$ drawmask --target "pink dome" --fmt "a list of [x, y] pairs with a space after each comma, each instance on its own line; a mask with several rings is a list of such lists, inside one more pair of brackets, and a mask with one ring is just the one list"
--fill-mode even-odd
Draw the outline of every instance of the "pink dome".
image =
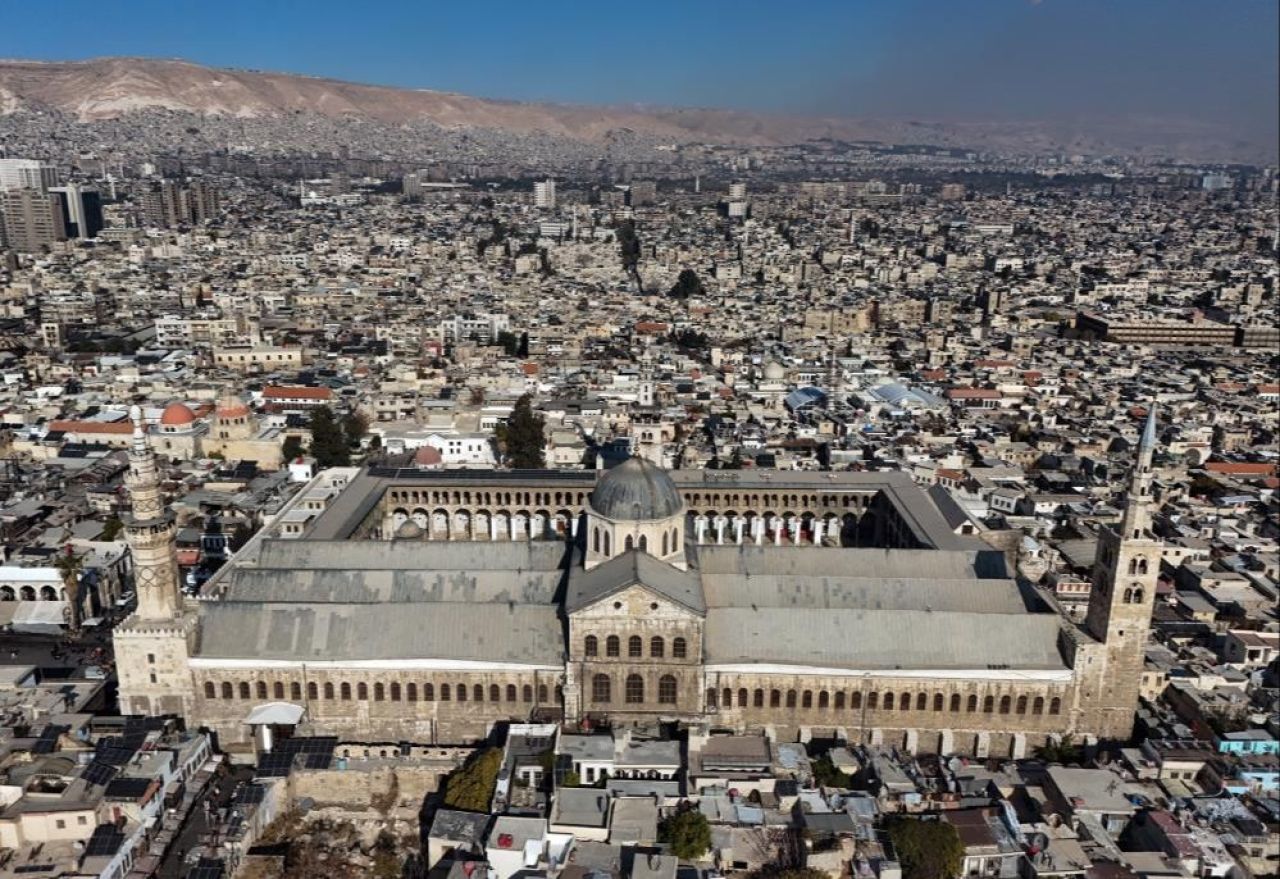
[[163, 426], [188, 426], [196, 421], [196, 415], [189, 407], [180, 402], [172, 402], [164, 410], [159, 423]]

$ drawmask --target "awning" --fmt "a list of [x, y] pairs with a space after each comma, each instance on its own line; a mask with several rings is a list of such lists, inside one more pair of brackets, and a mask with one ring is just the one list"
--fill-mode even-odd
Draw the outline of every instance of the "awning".
[[303, 707], [287, 702], [272, 702], [259, 705], [252, 709], [246, 719], [245, 723], [251, 725], [295, 725], [299, 723], [304, 713]]

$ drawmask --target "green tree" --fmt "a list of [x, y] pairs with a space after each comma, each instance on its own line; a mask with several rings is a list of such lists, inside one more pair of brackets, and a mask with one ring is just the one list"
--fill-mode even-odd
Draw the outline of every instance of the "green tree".
[[952, 879], [959, 875], [963, 861], [965, 849], [954, 826], [942, 820], [924, 820], [903, 816], [894, 816], [888, 823], [888, 832], [896, 855], [904, 870], [904, 879]]
[[694, 860], [701, 858], [711, 847], [711, 832], [706, 817], [690, 805], [685, 802], [672, 814], [660, 822], [658, 830], [659, 841], [669, 844], [671, 852], [681, 859]]
[[815, 780], [824, 787], [847, 788], [852, 785], [851, 777], [834, 766], [828, 754], [822, 754], [819, 758], [812, 762], [812, 768]]
[[498, 345], [502, 347], [507, 355], [512, 356], [517, 355], [519, 347], [519, 339], [514, 333], [504, 330], [498, 333], [496, 341]]
[[354, 409], [344, 416], [342, 423], [343, 435], [349, 447], [357, 447], [368, 432], [369, 421], [367, 416], [358, 409]]
[[669, 291], [669, 295], [673, 298], [684, 300], [692, 296], [700, 296], [704, 291], [703, 285], [698, 275], [694, 270], [687, 268], [680, 272], [676, 282]]
[[543, 427], [546, 419], [533, 411], [531, 394], [524, 394], [518, 400], [511, 415], [505, 423], [498, 425], [496, 433], [500, 447], [509, 466], [516, 469], [537, 469], [545, 467]]
[[282, 445], [282, 457], [286, 462], [290, 462], [303, 455], [304, 451], [304, 445], [301, 438], [296, 435], [289, 435], [285, 439]]
[[1057, 741], [1049, 740], [1043, 745], [1035, 749], [1035, 753], [1038, 758], [1048, 763], [1055, 763], [1064, 764], [1080, 762], [1083, 758], [1083, 749], [1075, 742], [1072, 734], [1067, 734]]
[[123, 529], [123, 523], [118, 517], [112, 516], [105, 521], [100, 537], [104, 541], [113, 541], [118, 538]]
[[312, 437], [311, 452], [316, 459], [317, 465], [321, 469], [338, 466], [347, 466], [350, 462], [350, 453], [344, 429], [328, 406], [320, 406], [311, 411], [310, 428]]
[[80, 578], [84, 562], [84, 554], [76, 554], [72, 546], [68, 543], [62, 552], [55, 556], [54, 565], [58, 571], [62, 580], [70, 613], [68, 627], [72, 635], [80, 633], [82, 607], [81, 609]]
[[475, 755], [463, 766], [450, 775], [446, 781], [443, 803], [450, 808], [478, 812], [488, 812], [497, 777], [502, 763], [502, 750], [498, 748], [488, 748]]

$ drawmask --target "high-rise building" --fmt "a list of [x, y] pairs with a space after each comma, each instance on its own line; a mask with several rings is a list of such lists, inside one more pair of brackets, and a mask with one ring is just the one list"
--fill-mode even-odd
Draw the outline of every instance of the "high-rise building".
[[36, 189], [15, 189], [0, 193], [0, 212], [3, 216], [3, 232], [5, 245], [16, 251], [36, 252], [66, 238], [66, 233], [59, 196]]
[[422, 193], [422, 183], [425, 175], [420, 172], [412, 172], [404, 175], [402, 179], [402, 189], [403, 195], [407, 198], [413, 199], [420, 198]]
[[73, 183], [65, 186], [51, 188], [49, 192], [57, 197], [61, 211], [66, 234], [68, 238], [77, 238], [83, 240], [94, 238], [104, 226], [100, 195], [96, 189], [83, 187]]
[[652, 205], [656, 202], [657, 187], [655, 181], [635, 181], [630, 186], [628, 194], [628, 202], [632, 207]]
[[546, 209], [554, 209], [556, 206], [556, 185], [554, 179], [549, 179], [534, 183], [534, 203], [537, 208]]
[[729, 184], [728, 193], [728, 200], [732, 202], [745, 200], [747, 195], [747, 186], [745, 182], [741, 181], [734, 181]]
[[15, 189], [33, 189], [43, 192], [57, 183], [56, 172], [52, 166], [38, 160], [9, 158], [0, 158], [0, 191]]
[[192, 180], [184, 186], [172, 180], [164, 180], [152, 184], [141, 193], [140, 203], [144, 220], [148, 225], [162, 227], [174, 227], [184, 224], [198, 224], [214, 218], [220, 206], [220, 193], [216, 187], [206, 181]]

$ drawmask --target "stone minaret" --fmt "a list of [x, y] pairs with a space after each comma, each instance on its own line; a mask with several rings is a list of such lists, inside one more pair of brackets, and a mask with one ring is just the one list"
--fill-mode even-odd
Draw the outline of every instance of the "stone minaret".
[[1085, 627], [1090, 635], [1101, 643], [1100, 662], [1086, 672], [1082, 725], [1105, 738], [1123, 740], [1131, 736], [1161, 559], [1161, 544], [1151, 532], [1152, 498], [1152, 462], [1156, 441], [1155, 409], [1152, 405], [1138, 448], [1122, 517], [1118, 525], [1101, 531]]
[[157, 462], [148, 441], [140, 408], [133, 407], [131, 414], [134, 426], [126, 483], [131, 501], [131, 513], [125, 517], [125, 536], [133, 558], [138, 610], [115, 628], [113, 636], [119, 681], [119, 702], [122, 713], [155, 715], [176, 714], [194, 722], [195, 697], [189, 660], [197, 636], [198, 616], [184, 610], [179, 592], [174, 519], [161, 494]]
[[136, 406], [131, 409], [134, 430], [129, 455], [129, 469], [125, 479], [131, 503], [131, 512], [125, 519], [124, 533], [132, 554], [137, 595], [137, 616], [144, 620], [165, 620], [174, 618], [179, 606], [174, 516], [164, 503], [155, 456], [148, 441], [141, 409]]

